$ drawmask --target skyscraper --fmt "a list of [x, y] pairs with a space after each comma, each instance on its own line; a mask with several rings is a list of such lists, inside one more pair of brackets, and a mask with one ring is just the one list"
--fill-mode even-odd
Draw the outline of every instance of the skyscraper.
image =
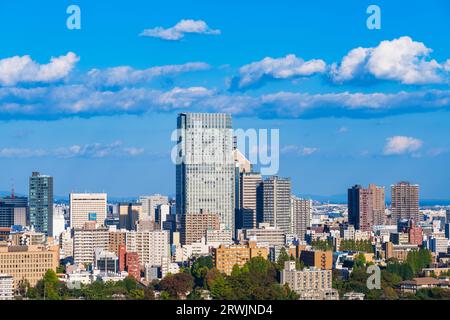
[[300, 199], [294, 196], [291, 196], [291, 214], [292, 232], [298, 236], [300, 240], [305, 240], [305, 236], [307, 228], [311, 226], [311, 217], [312, 201], [308, 199]]
[[30, 224], [34, 227], [37, 232], [42, 232], [48, 235], [52, 234], [53, 210], [53, 177], [46, 175], [42, 175], [38, 172], [33, 172], [29, 180], [29, 202]]
[[0, 227], [8, 228], [14, 225], [20, 225], [25, 226], [27, 223], [27, 211], [28, 201], [27, 197], [16, 197], [12, 192], [11, 196], [0, 198]]
[[383, 187], [379, 187], [370, 183], [369, 188], [366, 189], [359, 185], [354, 186], [348, 190], [348, 217], [349, 223], [355, 227], [355, 229], [359, 229], [365, 231], [370, 231], [374, 225], [380, 225], [384, 223], [385, 199], [385, 192]]
[[107, 205], [107, 194], [103, 193], [70, 193], [70, 226], [73, 228], [80, 228], [84, 226], [86, 222], [91, 221], [96, 221], [100, 226], [105, 224]]
[[273, 227], [279, 228], [285, 233], [291, 233], [291, 182], [290, 178], [283, 178], [276, 176], [272, 176], [262, 181], [258, 187], [257, 193], [258, 201], [258, 222], [268, 222]]
[[233, 158], [233, 141], [231, 116], [227, 114], [193, 113], [180, 113], [177, 119], [178, 137], [176, 159], [172, 159], [176, 162], [176, 196], [177, 214], [198, 214], [202, 212], [206, 213], [219, 214], [221, 223], [227, 228], [234, 229], [235, 187], [235, 164]]
[[243, 229], [252, 229], [257, 227], [257, 189], [258, 185], [262, 182], [262, 177], [260, 173], [249, 172], [247, 173], [245, 172], [240, 174], [240, 183], [239, 202], [240, 216], [242, 220], [241, 225]]
[[415, 184], [411, 184], [408, 182], [401, 182], [391, 186], [391, 196], [392, 216], [395, 223], [400, 219], [413, 219], [416, 223], [419, 222], [419, 185]]

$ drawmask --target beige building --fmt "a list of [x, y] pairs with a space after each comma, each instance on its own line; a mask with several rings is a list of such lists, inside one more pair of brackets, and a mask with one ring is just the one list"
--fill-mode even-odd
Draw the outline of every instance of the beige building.
[[147, 263], [151, 266], [161, 266], [162, 260], [164, 258], [170, 257], [170, 236], [169, 231], [154, 230], [156, 231], [130, 231], [126, 233], [126, 247], [128, 252], [136, 252], [139, 256], [139, 261], [142, 267]]
[[56, 246], [48, 249], [44, 246], [40, 245], [38, 246], [6, 246], [0, 247], [0, 273], [12, 276], [14, 280], [14, 286], [17, 287], [21, 282], [25, 280], [29, 282], [31, 286], [35, 286], [38, 281], [42, 279], [47, 270], [51, 269], [55, 271], [59, 263], [59, 248]]
[[300, 252], [300, 261], [304, 263], [308, 267], [313, 267], [318, 269], [327, 270], [331, 270], [333, 263], [333, 252], [331, 251], [309, 250], [305, 250]]
[[305, 240], [305, 237], [307, 228], [311, 226], [312, 205], [312, 201], [308, 199], [301, 199], [291, 195], [291, 213], [292, 233], [298, 236], [301, 241]]
[[70, 226], [73, 228], [82, 228], [86, 222], [91, 221], [96, 221], [100, 225], [104, 225], [107, 214], [107, 194], [103, 193], [70, 193]]
[[231, 245], [227, 246], [223, 245], [217, 248], [212, 248], [212, 254], [214, 265], [219, 271], [224, 273], [230, 275], [232, 271], [234, 265], [241, 267], [252, 258], [260, 256], [267, 260], [268, 254], [269, 256], [269, 251], [267, 247], [257, 247], [255, 242], [251, 242], [247, 245]]
[[296, 261], [285, 261], [285, 267], [281, 274], [281, 285], [287, 284], [294, 291], [300, 295], [300, 299], [305, 300], [334, 300], [339, 298], [338, 293], [332, 289], [332, 270], [321, 270], [314, 268], [300, 270], [296, 270]]
[[420, 215], [419, 208], [419, 185], [414, 185], [407, 182], [402, 182], [391, 186], [391, 205], [392, 217], [396, 223], [400, 219], [413, 219], [416, 223], [420, 221], [419, 216]]
[[206, 232], [211, 229], [216, 230], [220, 230], [220, 217], [218, 214], [210, 213], [199, 213], [195, 214], [186, 214], [181, 216], [181, 243], [184, 245], [188, 245], [198, 241], [203, 237], [206, 237]]
[[126, 230], [110, 230], [109, 233], [109, 244], [108, 251], [113, 252], [117, 255], [119, 255], [119, 246], [122, 245], [126, 245]]
[[242, 225], [242, 229], [252, 229], [257, 227], [257, 189], [262, 180], [261, 174], [252, 172], [245, 172], [240, 174], [240, 182], [239, 189], [240, 187], [239, 198], [239, 207], [241, 213]]
[[142, 207], [141, 203], [119, 203], [119, 228], [123, 229], [132, 230], [136, 230], [137, 226], [136, 225], [138, 221], [143, 220], [142, 211]]
[[104, 227], [99, 227], [95, 225], [95, 222], [91, 221], [93, 222], [88, 223], [87, 222], [83, 228], [74, 228], [73, 247], [73, 256], [75, 264], [93, 264], [95, 259], [95, 249], [101, 249], [107, 251], [109, 248], [109, 229]]

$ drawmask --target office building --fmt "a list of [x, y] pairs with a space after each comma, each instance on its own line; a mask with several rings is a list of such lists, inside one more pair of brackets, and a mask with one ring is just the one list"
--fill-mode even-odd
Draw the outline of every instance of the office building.
[[232, 119], [230, 115], [214, 113], [180, 113], [177, 119], [178, 134], [176, 176], [176, 196], [177, 214], [181, 215], [205, 212], [215, 213], [219, 215], [221, 224], [234, 231], [235, 225], [235, 165], [232, 152], [233, 152]]
[[104, 225], [107, 213], [107, 194], [103, 193], [70, 193], [70, 226], [73, 228], [82, 228], [86, 222], [91, 221], [95, 221], [99, 225]]
[[413, 184], [408, 183], [410, 182], [402, 182], [391, 186], [391, 206], [392, 216], [395, 222], [401, 219], [413, 219], [416, 223], [420, 221], [419, 208], [419, 185]]
[[53, 217], [53, 178], [50, 176], [42, 175], [38, 172], [33, 172], [31, 177], [29, 179], [29, 206], [30, 224], [34, 227], [36, 231], [45, 233], [47, 236], [53, 233], [52, 229]]
[[59, 263], [59, 258], [58, 247], [51, 247], [48, 249], [44, 246], [40, 245], [38, 246], [10, 246], [0, 247], [0, 273], [12, 276], [14, 280], [14, 287], [18, 288], [19, 284], [26, 280], [31, 286], [35, 286], [38, 281], [42, 279], [47, 270], [51, 269], [55, 271]]
[[139, 220], [149, 220], [155, 222], [156, 220], [156, 211], [158, 206], [160, 205], [164, 205], [169, 204], [169, 201], [167, 196], [159, 195], [161, 194], [154, 194], [156, 195], [144, 196], [139, 197], [139, 201], [142, 205], [142, 211], [141, 209], [142, 218], [141, 216]]
[[311, 225], [311, 219], [312, 201], [308, 199], [300, 199], [294, 196], [291, 196], [291, 211], [292, 233], [297, 235], [298, 239], [302, 241], [305, 240], [306, 231]]
[[270, 226], [281, 229], [285, 233], [291, 233], [291, 182], [290, 178], [281, 178], [277, 176], [271, 176], [263, 181], [258, 187], [258, 222], [266, 222], [270, 224]]

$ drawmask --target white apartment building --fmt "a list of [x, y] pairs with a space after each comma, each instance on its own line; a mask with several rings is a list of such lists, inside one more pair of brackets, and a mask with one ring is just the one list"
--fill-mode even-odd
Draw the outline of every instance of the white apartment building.
[[233, 243], [232, 236], [232, 230], [230, 229], [221, 229], [217, 230], [213, 229], [210, 229], [206, 231], [206, 243], [209, 247], [213, 247], [217, 248], [218, 247], [222, 244], [227, 245], [229, 245]]
[[281, 274], [281, 285], [288, 284], [291, 289], [297, 292], [300, 292], [306, 290], [332, 290], [332, 270], [323, 270], [312, 268], [301, 270], [296, 270], [296, 261], [285, 261], [285, 267]]
[[4, 274], [0, 274], [0, 300], [13, 300], [14, 298], [14, 280], [12, 276]]
[[148, 264], [152, 266], [161, 266], [161, 262], [164, 257], [170, 257], [170, 235], [168, 231], [154, 230], [156, 231], [131, 231], [126, 233], [126, 247], [128, 252], [136, 252], [139, 256], [139, 261], [141, 265]]
[[255, 241], [259, 245], [265, 245], [273, 247], [277, 247], [285, 245], [285, 236], [284, 232], [280, 229], [272, 226], [268, 223], [260, 223], [258, 228], [245, 230], [245, 238], [248, 240]]
[[85, 222], [92, 221], [96, 221], [100, 225], [104, 225], [107, 214], [107, 193], [70, 193], [70, 226], [73, 228], [80, 228], [84, 226]]
[[104, 227], [86, 227], [84, 228], [78, 228], [74, 229], [73, 246], [73, 256], [75, 264], [93, 264], [95, 260], [95, 249], [108, 250], [109, 246], [109, 229]]

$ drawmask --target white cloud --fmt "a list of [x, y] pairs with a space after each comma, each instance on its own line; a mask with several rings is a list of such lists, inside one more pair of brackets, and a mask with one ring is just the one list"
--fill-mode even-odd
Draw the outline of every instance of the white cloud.
[[91, 84], [105, 86], [123, 86], [131, 84], [135, 84], [149, 81], [157, 77], [166, 76], [172, 76], [187, 72], [208, 70], [211, 67], [207, 64], [202, 62], [190, 62], [186, 64], [158, 66], [142, 70], [137, 69], [127, 66], [122, 66], [104, 69], [93, 69], [88, 72], [88, 83]]
[[134, 157], [143, 154], [145, 150], [144, 148], [136, 147], [123, 147], [122, 141], [116, 141], [109, 144], [94, 143], [90, 144], [78, 145], [78, 144], [67, 147], [63, 147], [45, 150], [46, 149], [12, 148], [4, 148], [0, 149], [0, 158], [23, 158], [52, 157], [63, 158], [63, 159], [79, 157], [92, 158], [103, 158], [113, 156], [121, 157], [122, 156], [129, 156]]
[[181, 40], [187, 34], [201, 34], [214, 35], [218, 35], [222, 32], [220, 30], [212, 29], [207, 25], [205, 21], [201, 20], [184, 19], [180, 21], [174, 26], [170, 28], [157, 27], [150, 29], [145, 29], [139, 36], [152, 37], [159, 38], [164, 40], [173, 41]]
[[0, 84], [10, 86], [20, 83], [47, 82], [52, 82], [60, 80], [67, 76], [79, 60], [79, 58], [74, 52], [68, 52], [67, 54], [59, 57], [52, 57], [48, 64], [40, 64], [32, 60], [29, 55], [21, 56], [16, 56], [0, 60]]
[[273, 79], [287, 79], [304, 76], [310, 76], [319, 73], [323, 73], [326, 68], [326, 64], [323, 60], [317, 59], [306, 61], [291, 54], [290, 54], [282, 58], [275, 58], [267, 57], [262, 60], [245, 65], [240, 68], [240, 76], [233, 81], [238, 81], [237, 85], [240, 89], [257, 84], [266, 77], [269, 77]]
[[47, 155], [46, 151], [42, 149], [36, 149], [36, 150], [25, 148], [4, 148], [0, 149], [0, 158], [24, 158], [37, 157], [41, 157]]
[[302, 147], [295, 145], [287, 145], [283, 147], [280, 152], [283, 154], [295, 154], [303, 156], [306, 156], [311, 155], [319, 151], [319, 149], [315, 147]]
[[239, 95], [229, 94], [203, 87], [177, 87], [166, 91], [143, 87], [127, 87], [111, 90], [81, 85], [60, 85], [53, 86], [26, 88], [0, 87], [0, 119], [29, 119], [44, 120], [77, 116], [89, 117], [122, 114], [142, 114], [148, 112], [187, 110], [201, 112], [225, 112], [235, 115], [271, 118], [300, 118], [304, 119], [324, 117], [372, 118], [389, 116], [395, 114], [407, 114], [450, 109], [450, 90], [429, 90], [413, 92], [381, 93], [352, 93], [346, 92], [338, 93], [316, 94], [285, 92], [280, 92], [262, 95]]
[[335, 82], [339, 83], [351, 80], [359, 80], [369, 75], [377, 79], [398, 81], [404, 84], [418, 84], [439, 83], [443, 81], [440, 71], [443, 67], [435, 60], [429, 58], [432, 49], [426, 47], [424, 43], [415, 41], [406, 35], [397, 39], [381, 41], [378, 46], [370, 48], [357, 48], [352, 50], [344, 57], [339, 65], [333, 64], [330, 71], [331, 77]]
[[387, 138], [387, 142], [384, 148], [384, 155], [400, 155], [404, 154], [413, 153], [417, 151], [422, 147], [423, 143], [421, 140], [412, 137], [402, 136], [395, 136]]
[[443, 67], [446, 72], [450, 72], [450, 59], [447, 59], [445, 63], [444, 62]]

